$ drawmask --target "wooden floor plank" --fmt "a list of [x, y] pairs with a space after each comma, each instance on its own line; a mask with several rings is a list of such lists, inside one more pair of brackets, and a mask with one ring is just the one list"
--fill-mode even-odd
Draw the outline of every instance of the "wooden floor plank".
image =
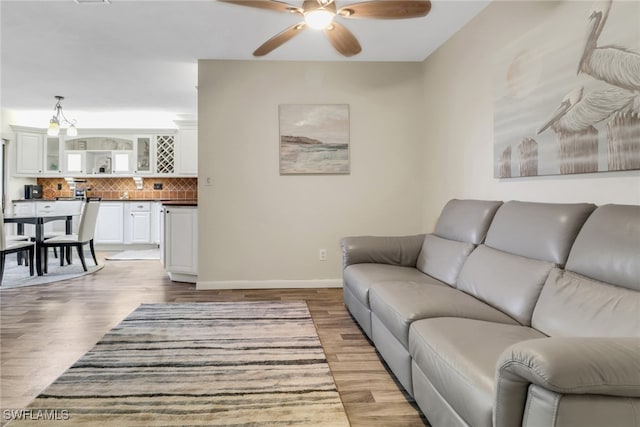
[[[0, 360], [1, 374], [0, 406], [3, 410], [23, 408], [97, 342], [107, 332], [121, 321], [141, 303], [287, 300], [288, 301], [306, 301], [308, 305], [352, 426], [424, 426], [428, 423], [411, 398], [406, 395], [384, 366], [371, 344], [342, 305], [342, 289], [209, 290], [196, 292], [194, 284], [169, 282], [158, 261], [106, 261], [106, 267], [95, 274], [56, 284], [3, 290], [0, 294], [0, 313], [1, 339]], [[103, 263], [106, 253], [100, 253], [100, 258]]]

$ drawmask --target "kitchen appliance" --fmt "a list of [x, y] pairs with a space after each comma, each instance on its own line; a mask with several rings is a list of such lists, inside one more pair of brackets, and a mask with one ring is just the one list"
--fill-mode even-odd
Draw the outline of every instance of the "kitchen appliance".
[[42, 186], [40, 185], [25, 185], [24, 188], [24, 198], [27, 199], [41, 199], [42, 197]]
[[84, 199], [88, 190], [86, 187], [86, 180], [74, 180], [74, 197], [77, 199]]

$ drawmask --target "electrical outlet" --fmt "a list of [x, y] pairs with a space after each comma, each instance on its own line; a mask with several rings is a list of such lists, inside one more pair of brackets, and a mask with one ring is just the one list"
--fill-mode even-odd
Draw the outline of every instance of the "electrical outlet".
[[322, 261], [326, 261], [327, 259], [327, 253], [326, 249], [319, 249], [319, 260]]
[[161, 183], [154, 183], [153, 185], [153, 189], [156, 190], [162, 190], [163, 188], [163, 184]]

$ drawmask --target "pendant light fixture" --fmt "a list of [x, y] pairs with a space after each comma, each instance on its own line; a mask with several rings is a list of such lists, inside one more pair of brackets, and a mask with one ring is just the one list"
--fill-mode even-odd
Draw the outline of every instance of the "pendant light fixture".
[[55, 96], [57, 101], [54, 107], [55, 112], [50, 121], [47, 133], [50, 136], [58, 136], [60, 131], [60, 124], [68, 125], [66, 132], [66, 136], [77, 136], [78, 132], [75, 125], [76, 121], [74, 120], [68, 120], [62, 111], [61, 101], [64, 100], [64, 96]]

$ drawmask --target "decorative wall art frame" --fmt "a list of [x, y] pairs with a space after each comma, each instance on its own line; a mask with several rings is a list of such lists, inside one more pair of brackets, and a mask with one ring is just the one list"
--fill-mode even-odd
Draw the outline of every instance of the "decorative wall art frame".
[[291, 174], [350, 174], [349, 133], [349, 106], [345, 104], [284, 104], [279, 106], [279, 131], [280, 135], [279, 158], [280, 175]]
[[494, 81], [494, 177], [499, 178], [630, 170], [640, 169], [640, 24], [640, 2], [616, 1], [609, 0], [596, 2], [558, 2], [551, 5], [554, 9], [544, 24], [504, 48], [496, 55]]

